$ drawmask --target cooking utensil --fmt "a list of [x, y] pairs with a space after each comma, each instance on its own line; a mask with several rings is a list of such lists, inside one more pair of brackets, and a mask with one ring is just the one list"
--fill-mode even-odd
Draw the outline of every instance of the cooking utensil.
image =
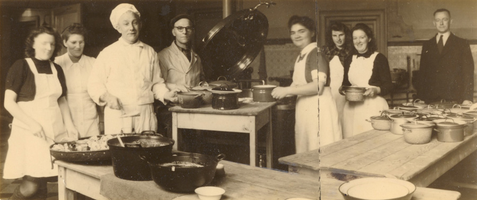
[[271, 94], [273, 89], [277, 87], [278, 86], [272, 85], [256, 85], [252, 87], [253, 89], [253, 101], [256, 102], [271, 102], [275, 101]]
[[238, 89], [234, 89], [231, 91], [226, 91], [211, 89], [212, 95], [212, 107], [213, 109], [226, 110], [235, 109], [239, 108], [238, 94], [242, 92], [243, 91]]
[[249, 68], [249, 66], [262, 49], [266, 41], [268, 32], [268, 22], [267, 18], [264, 14], [257, 10], [258, 6], [254, 8], [246, 9], [233, 13], [215, 25], [201, 41], [198, 53], [200, 55], [204, 69], [204, 74], [206, 74], [208, 80], [217, 80], [217, 77], [224, 76], [230, 80], [240, 75], [245, 69]]
[[410, 122], [412, 123], [407, 123], [400, 125], [402, 127], [403, 131], [404, 139], [407, 143], [414, 144], [423, 144], [428, 143], [431, 141], [432, 137], [432, 133], [434, 125], [428, 124], [420, 124], [422, 123]]
[[201, 106], [204, 101], [203, 98], [205, 95], [205, 93], [196, 91], [191, 91], [189, 92], [181, 92], [177, 93], [178, 101], [179, 105], [183, 108], [197, 108]]
[[[197, 188], [209, 184], [214, 177], [217, 165], [219, 161], [226, 157], [223, 153], [216, 156], [212, 156], [196, 153], [188, 153], [184, 152], [182, 153], [174, 153], [159, 161], [149, 161], [148, 163], [152, 177], [155, 183], [161, 187], [169, 191], [180, 192], [192, 192]], [[175, 162], [187, 162], [201, 165], [204, 167], [183, 167], [172, 165], [164, 165], [166, 164]]]
[[[67, 145], [76, 145], [80, 141], [89, 139], [89, 137], [85, 138], [80, 138], [80, 140], [71, 142], [61, 143], [55, 143], [50, 146], [50, 154], [55, 158], [51, 161], [58, 160], [62, 160], [64, 161], [85, 164], [91, 164], [106, 163], [111, 162], [111, 152], [107, 149], [97, 150], [75, 151], [65, 151], [53, 149], [52, 150], [53, 146], [60, 144], [62, 145], [66, 144]], [[98, 140], [107, 136], [101, 135], [103, 136], [92, 136], [98, 138]], [[106, 137], [112, 137], [110, 134]]]
[[413, 120], [416, 118], [417, 118], [417, 116], [408, 114], [398, 114], [389, 116], [393, 121], [393, 122], [391, 125], [391, 129], [390, 129], [392, 133], [402, 135], [403, 133], [403, 131], [400, 125], [404, 124]]
[[367, 88], [355, 86], [343, 86], [342, 91], [342, 92], [345, 96], [347, 101], [355, 102], [356, 101], [363, 101], [364, 99], [364, 95], [363, 95]]
[[463, 141], [465, 137], [464, 130], [466, 126], [466, 122], [458, 120], [448, 119], [441, 119], [437, 120], [433, 120], [436, 124], [437, 129], [435, 129], [437, 132], [437, 140], [443, 142], [456, 142]]
[[384, 131], [390, 130], [392, 122], [392, 121], [389, 117], [385, 115], [380, 115], [382, 116], [372, 116], [369, 121], [367, 118], [366, 121], [370, 122], [375, 130], [379, 130]]
[[123, 141], [124, 146], [121, 145], [117, 137], [107, 141], [107, 145], [109, 146], [111, 154], [112, 164], [115, 176], [122, 179], [131, 180], [152, 180], [147, 161], [158, 162], [171, 155], [174, 142], [174, 140], [165, 137], [152, 131], [143, 131], [141, 135], [127, 136], [119, 138]]
[[416, 189], [415, 185], [410, 182], [402, 180], [390, 178], [385, 178], [370, 177], [364, 178], [357, 179], [341, 184], [338, 189], [343, 196], [345, 200], [368, 200], [372, 199], [387, 200], [410, 200], [412, 196]]

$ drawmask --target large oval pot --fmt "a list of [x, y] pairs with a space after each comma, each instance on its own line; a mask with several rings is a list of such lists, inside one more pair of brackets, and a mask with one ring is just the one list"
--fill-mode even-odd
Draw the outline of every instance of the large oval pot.
[[432, 137], [432, 132], [434, 125], [429, 124], [413, 123], [407, 123], [400, 125], [403, 131], [404, 139], [407, 143], [414, 144], [423, 144], [428, 143], [431, 141]]
[[[152, 180], [151, 174], [149, 169], [148, 162], [159, 162], [163, 161], [172, 154], [172, 147], [174, 143], [174, 140], [158, 135], [150, 135], [140, 134], [142, 135], [120, 137], [120, 138], [124, 145], [123, 147], [118, 138], [108, 140], [107, 144], [109, 147], [111, 154], [112, 163], [115, 176], [122, 179], [142, 181], [145, 180]], [[142, 132], [145, 133], [150, 133], [153, 131]]]
[[373, 128], [376, 130], [386, 131], [390, 130], [392, 122], [392, 120], [386, 116], [385, 115], [383, 116], [372, 116], [369, 121], [368, 119], [365, 120], [371, 123]]
[[238, 95], [238, 94], [242, 92], [243, 91], [236, 89], [231, 90], [233, 91], [225, 91], [217, 90], [211, 89], [213, 90], [208, 90], [212, 92], [212, 107], [213, 109], [226, 110], [235, 109], [239, 108]]
[[342, 92], [345, 96], [347, 101], [353, 101], [351, 102], [358, 101], [363, 101], [364, 99], [364, 95], [363, 95], [366, 90], [367, 89], [363, 87], [351, 86], [343, 86], [343, 90]]
[[195, 91], [191, 91], [189, 92], [183, 92], [177, 93], [178, 101], [179, 105], [183, 108], [197, 108], [201, 106], [203, 102], [203, 96], [206, 94], [201, 92]]
[[274, 85], [256, 85], [254, 86], [253, 87], [253, 101], [256, 102], [274, 102], [275, 100], [272, 96], [271, 94], [273, 89], [277, 87]]
[[404, 124], [408, 122], [412, 121], [418, 117], [414, 115], [404, 114], [397, 114], [389, 116], [393, 121], [393, 122], [391, 125], [391, 129], [390, 129], [392, 133], [402, 135], [403, 133], [403, 131], [400, 125]]
[[[209, 184], [214, 177], [218, 162], [226, 156], [221, 154], [215, 157], [203, 154], [195, 153], [185, 153], [175, 153], [169, 156], [165, 159], [159, 162], [149, 162], [150, 172], [155, 183], [166, 190], [176, 192], [192, 192], [197, 188]], [[190, 163], [197, 164], [196, 166], [190, 165]]]
[[438, 134], [437, 133], [437, 137], [438, 141], [445, 142], [456, 142], [463, 141], [465, 137], [464, 133], [464, 129], [466, 125], [466, 122], [453, 120], [455, 121], [454, 122], [438, 120], [435, 120], [437, 128], [436, 130]]

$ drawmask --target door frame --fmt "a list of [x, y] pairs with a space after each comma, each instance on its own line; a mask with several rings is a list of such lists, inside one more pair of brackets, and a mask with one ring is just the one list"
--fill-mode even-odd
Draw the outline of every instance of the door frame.
[[338, 11], [334, 10], [320, 10], [319, 17], [319, 25], [320, 45], [324, 45], [326, 29], [331, 21], [361, 21], [359, 20], [368, 21], [376, 21], [376, 31], [375, 36], [377, 43], [378, 51], [386, 56], [387, 56], [387, 31], [385, 10], [383, 9], [381, 10], [342, 10]]

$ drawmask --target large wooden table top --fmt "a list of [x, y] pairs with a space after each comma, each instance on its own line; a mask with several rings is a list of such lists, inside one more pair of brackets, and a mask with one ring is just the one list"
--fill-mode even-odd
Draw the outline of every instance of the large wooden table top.
[[402, 135], [397, 135], [387, 131], [382, 131], [373, 130], [324, 146], [320, 150], [316, 150], [284, 157], [279, 159], [280, 163], [289, 165], [291, 167], [300, 168], [318, 172], [319, 168], [326, 177], [344, 180], [348, 180], [361, 177], [395, 177], [399, 179], [411, 181], [417, 186], [427, 186], [471, 153], [477, 150], [477, 133], [466, 137], [464, 141], [460, 142], [440, 142], [434, 137], [431, 142], [426, 144], [414, 145], [406, 143]]

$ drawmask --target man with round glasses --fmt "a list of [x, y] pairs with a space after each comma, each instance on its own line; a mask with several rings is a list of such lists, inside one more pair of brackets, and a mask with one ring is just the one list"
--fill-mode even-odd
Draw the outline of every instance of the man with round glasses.
[[[205, 80], [203, 68], [200, 57], [197, 54], [192, 48], [192, 38], [194, 31], [194, 25], [191, 16], [185, 14], [181, 14], [174, 17], [170, 22], [171, 31], [175, 39], [172, 42], [170, 46], [165, 48], [158, 53], [159, 62], [162, 74], [169, 89], [173, 90], [176, 89], [184, 92], [193, 87], [198, 86], [200, 82]], [[159, 123], [159, 131], [164, 130], [170, 135], [171, 133], [171, 115], [166, 106], [160, 106], [157, 111]]]

